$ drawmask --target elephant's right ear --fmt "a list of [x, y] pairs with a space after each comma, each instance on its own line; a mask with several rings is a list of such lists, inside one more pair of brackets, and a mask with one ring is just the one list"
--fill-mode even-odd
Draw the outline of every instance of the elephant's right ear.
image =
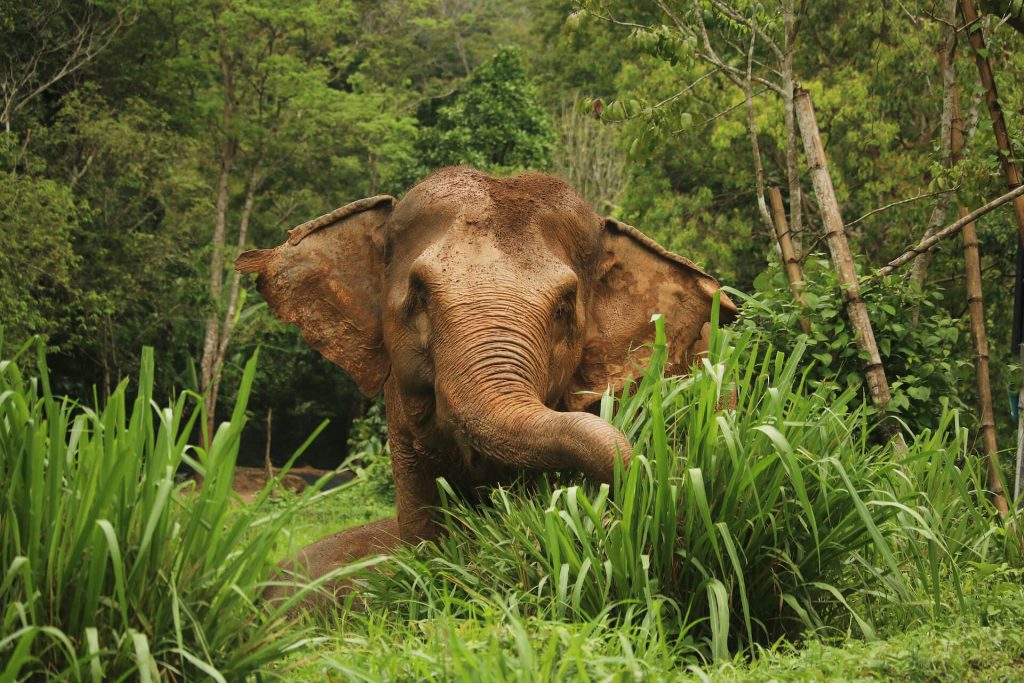
[[382, 233], [395, 202], [393, 197], [381, 195], [354, 202], [292, 229], [286, 242], [273, 249], [246, 251], [234, 262], [238, 272], [257, 274], [257, 288], [278, 319], [299, 326], [304, 340], [329, 360], [345, 369], [354, 378], [364, 396], [373, 396], [379, 392], [390, 370], [390, 364], [383, 346], [381, 327], [381, 279], [383, 271]]
[[[604, 247], [588, 308], [583, 352], [570, 389], [564, 400], [567, 411], [584, 410], [593, 404], [608, 386], [616, 393], [641, 373], [635, 360], [645, 364], [650, 352], [644, 348], [653, 342], [655, 329], [650, 318], [657, 313], [665, 316], [668, 351], [665, 372], [670, 375], [686, 374], [699, 356], [707, 352], [713, 298], [720, 289], [719, 283], [691, 261], [668, 251], [633, 226], [609, 218], [604, 221]], [[720, 295], [720, 322], [729, 323], [737, 316], [738, 309], [723, 291]]]

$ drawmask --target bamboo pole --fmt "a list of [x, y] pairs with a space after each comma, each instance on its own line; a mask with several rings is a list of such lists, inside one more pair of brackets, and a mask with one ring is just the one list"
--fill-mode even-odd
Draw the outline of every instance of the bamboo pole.
[[869, 394], [882, 419], [881, 424], [898, 451], [906, 452], [906, 445], [897, 423], [885, 419], [886, 409], [891, 400], [891, 393], [865, 304], [861, 296], [856, 270], [828, 167], [810, 94], [807, 90], [799, 89], [795, 96], [795, 107], [812, 181], [825, 229], [825, 236], [843, 291], [848, 317], [853, 327], [859, 348], [869, 358], [864, 371]]
[[[1009, 187], [1013, 188], [1021, 185], [1021, 175], [1013, 156], [1007, 129], [1000, 104], [995, 80], [987, 54], [983, 33], [980, 26], [974, 26], [979, 19], [974, 0], [961, 0], [961, 7], [964, 19], [969, 26], [967, 30], [981, 80], [986, 92], [985, 97], [993, 125], [993, 131], [999, 152], [999, 158]], [[1024, 242], [1024, 197], [1019, 197], [1014, 202], [1014, 210], [1020, 239]]]
[[[979, 429], [986, 458], [989, 489], [993, 504], [1002, 516], [1007, 515], [1008, 509], [999, 471], [998, 453], [989, 368], [989, 358], [984, 310], [979, 247], [975, 223], [966, 223], [961, 232], [963, 243], [967, 300], [970, 320], [970, 330], [975, 353], [975, 374], [978, 398]], [[951, 146], [951, 165], [955, 167], [961, 160], [964, 146], [963, 121], [960, 109], [959, 94], [955, 86], [952, 93]], [[968, 214], [966, 207], [959, 206], [960, 217]]]
[[[967, 30], [981, 80], [986, 92], [985, 96], [993, 126], [993, 131], [999, 153], [1000, 160], [1008, 186], [1014, 189], [1021, 185], [1021, 174], [1014, 159], [993, 73], [987, 55], [983, 33], [980, 26], [976, 26], [979, 18], [974, 0], [961, 0], [961, 9], [964, 19], [968, 26]], [[1016, 478], [1014, 498], [1020, 502], [1024, 480], [1024, 377], [1018, 392], [1018, 439], [1016, 457]], [[1014, 202], [1014, 210], [1019, 237], [1018, 252], [1024, 248], [1024, 197], [1018, 197]], [[1017, 350], [1022, 365], [1024, 365], [1024, 343]], [[1024, 275], [1019, 267], [1016, 276], [1019, 281]]]
[[[780, 190], [774, 186], [769, 188], [769, 199], [772, 216], [772, 220], [781, 252], [786, 273], [794, 299], [801, 308], [806, 308], [806, 301], [802, 293], [804, 280], [802, 270], [792, 241]], [[806, 334], [810, 332], [810, 321], [806, 314], [801, 314], [799, 321], [802, 331]]]

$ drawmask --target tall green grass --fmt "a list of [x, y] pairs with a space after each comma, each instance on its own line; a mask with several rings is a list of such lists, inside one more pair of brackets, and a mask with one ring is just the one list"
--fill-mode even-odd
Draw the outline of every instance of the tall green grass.
[[401, 552], [391, 569], [368, 579], [369, 604], [405, 620], [476, 619], [512, 599], [527, 619], [602, 623], [629, 630], [656, 623], [657, 643], [680, 656], [724, 661], [741, 651], [800, 634], [856, 633], [872, 639], [880, 623], [910, 623], [962, 605], [959, 587], [964, 566], [1012, 560], [1014, 544], [986, 498], [980, 462], [965, 452], [965, 435], [948, 412], [937, 430], [912, 438], [908, 455], [901, 456], [873, 437], [871, 422], [852, 390], [807, 389], [808, 363], [803, 342], [785, 354], [748, 332], [738, 336], [717, 330], [708, 356], [689, 378], [664, 378], [665, 332], [659, 319], [651, 363], [636, 390], [616, 401], [606, 396], [601, 411], [636, 444], [631, 467], [617, 473], [614, 487], [542, 479], [519, 488], [494, 490], [489, 507], [475, 508], [462, 503], [440, 482], [449, 499], [441, 511], [447, 530], [436, 552]]
[[[40, 345], [35, 376], [25, 377], [14, 360], [0, 362], [0, 670], [2, 681], [30, 678], [106, 680], [198, 679], [238, 680], [308, 642], [309, 632], [289, 625], [283, 607], [274, 611], [258, 603], [258, 595], [270, 574], [276, 544], [298, 509], [318, 495], [316, 486], [297, 504], [268, 506], [269, 485], [252, 507], [239, 507], [230, 486], [256, 363], [255, 355], [247, 365], [231, 419], [219, 426], [208, 450], [188, 445], [196, 420], [206, 421], [201, 397], [185, 393], [165, 407], [153, 400], [153, 350], [145, 349], [133, 397], [126, 381], [119, 385], [100, 410], [52, 395], [45, 358]], [[205, 478], [198, 492], [193, 481], [177, 483], [175, 475], [184, 464]]]

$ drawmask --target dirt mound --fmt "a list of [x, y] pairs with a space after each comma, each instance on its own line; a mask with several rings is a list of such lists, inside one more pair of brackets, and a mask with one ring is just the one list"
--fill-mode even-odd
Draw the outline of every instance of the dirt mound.
[[[237, 466], [232, 484], [234, 491], [246, 502], [252, 502], [267, 484], [268, 474], [265, 468]], [[309, 467], [293, 468], [281, 479], [281, 485], [289, 491], [300, 492], [318, 480], [325, 475], [332, 474], [333, 470], [325, 470]], [[324, 486], [324, 490], [338, 487], [354, 478], [355, 474], [350, 471], [346, 470], [337, 474]], [[280, 468], [273, 468], [274, 477], [280, 473]]]

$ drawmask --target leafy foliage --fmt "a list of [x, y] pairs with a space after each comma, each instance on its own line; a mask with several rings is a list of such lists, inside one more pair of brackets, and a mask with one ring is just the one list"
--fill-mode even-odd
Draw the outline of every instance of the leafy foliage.
[[527, 76], [521, 52], [513, 48], [500, 48], [490, 60], [479, 66], [461, 87], [450, 105], [439, 108], [435, 125], [426, 130], [419, 145], [424, 163], [429, 168], [460, 164], [468, 164], [498, 173], [509, 173], [516, 170], [548, 168], [555, 134], [548, 115], [540, 105]]
[[[906, 422], [914, 434], [936, 426], [943, 418], [943, 409], [963, 407], [971, 385], [970, 367], [960, 359], [969, 353], [969, 343], [958, 324], [941, 310], [936, 293], [920, 293], [909, 287], [897, 276], [891, 276], [862, 290], [893, 396], [889, 409]], [[812, 257], [805, 264], [805, 309], [795, 303], [783, 270], [776, 266], [764, 271], [755, 281], [755, 293], [751, 296], [742, 295], [743, 327], [753, 331], [779, 348], [792, 348], [799, 343], [806, 343], [808, 356], [808, 380], [813, 387], [826, 391], [831, 387], [852, 388], [858, 394], [854, 399], [855, 406], [866, 401], [865, 410], [869, 416], [875, 411], [866, 398], [863, 375], [866, 360], [859, 350], [846, 314], [842, 293], [835, 272], [824, 258]], [[810, 332], [804, 336], [798, 322], [804, 316], [810, 324]]]
[[368, 480], [370, 490], [388, 502], [393, 504], [395, 495], [391, 464], [391, 453], [387, 438], [387, 425], [385, 417], [385, 408], [383, 400], [377, 399], [372, 403], [364, 416], [353, 420], [348, 442], [348, 456], [345, 461], [345, 465], [356, 470], [356, 474]]
[[[0, 10], [10, 38], [0, 51], [4, 82], [30, 75], [34, 88], [58, 73], [83, 29], [97, 49], [69, 73], [20, 103], [1, 135], [0, 172], [5, 173], [0, 306], [12, 342], [40, 333], [52, 348], [55, 388], [74, 395], [108, 394], [121, 378], [135, 374], [141, 345], [154, 345], [163, 361], [155, 379], [159, 393], [192, 386], [207, 314], [226, 315], [226, 304], [207, 292], [221, 168], [229, 161], [226, 219], [229, 234], [238, 230], [250, 180], [255, 179], [249, 234], [243, 245], [228, 238], [221, 265], [228, 278], [235, 249], [278, 244], [287, 228], [364, 195], [401, 192], [439, 164], [469, 162], [497, 172], [555, 167], [585, 193], [599, 211], [628, 221], [742, 291], [751, 291], [774, 241], [757, 212], [743, 94], [703, 58], [704, 44], [691, 38], [699, 19], [738, 69], [745, 64], [750, 20], [773, 41], [783, 40], [782, 17], [759, 3], [664, 3], [678, 24], [654, 2], [621, 2], [414, 0], [273, 3], [266, 1], [69, 3], [56, 0]], [[943, 170], [938, 136], [942, 97], [933, 51], [945, 28], [925, 0], [906, 0], [898, 13], [883, 5], [808, 2], [794, 56], [795, 74], [813, 92], [843, 213], [848, 221], [886, 204], [933, 190], [956, 188], [958, 202], [972, 207], [997, 193], [1003, 182], [968, 49], [960, 50], [958, 77], [970, 143], [960, 167]], [[279, 463], [322, 417], [332, 415], [333, 425], [308, 456], [322, 464], [338, 464], [359, 397], [307, 354], [296, 358], [301, 342], [293, 328], [276, 328], [250, 288], [245, 311], [224, 361], [223, 402], [230, 407], [245, 360], [261, 340], [266, 343], [252, 412], [274, 414], [273, 458]], [[990, 325], [993, 381], [1002, 390], [1016, 384], [1007, 338], [1016, 234], [1006, 210], [988, 215], [979, 227]], [[1020, 101], [1024, 93], [1021, 35], [994, 17], [1014, 13], [1018, 3], [991, 1], [983, 24], [1016, 157], [1022, 156]], [[867, 217], [851, 233], [854, 249], [874, 266], [919, 237], [938, 198], [925, 198]], [[754, 88], [754, 113], [767, 185], [787, 186], [783, 105], [771, 90]], [[937, 253], [928, 290], [943, 292], [935, 313], [956, 320], [964, 314], [957, 248]], [[821, 232], [804, 174], [802, 240], [810, 246]], [[759, 39], [754, 42], [753, 73], [773, 80], [776, 55]], [[260, 459], [265, 439], [252, 435], [242, 458]], [[586, 102], [586, 118], [563, 112], [567, 97]], [[316, 389], [295, 402], [282, 399], [304, 383]], [[1007, 436], [1014, 426], [1000, 405], [995, 414]], [[970, 361], [965, 344], [956, 345], [955, 366]], [[328, 377], [340, 388], [325, 391]], [[598, 120], [593, 101], [604, 104]]]
[[74, 200], [66, 188], [57, 182], [9, 173], [0, 173], [0, 258], [0, 317], [14, 343], [19, 345], [36, 333], [55, 334], [71, 324], [63, 305], [75, 295], [74, 276], [79, 263], [69, 239], [78, 213]]
[[[950, 609], [993, 622], [1013, 617], [1002, 598], [973, 607], [963, 595], [1020, 563], [1020, 541], [988, 509], [979, 465], [954, 409], [970, 402], [959, 248], [939, 250], [925, 296], [888, 279], [865, 291], [900, 416], [917, 438], [898, 464], [869, 439], [873, 416], [861, 397], [860, 366], [830, 269], [813, 257], [807, 266], [809, 310], [797, 310], [777, 269], [761, 274], [774, 238], [757, 213], [744, 97], [691, 36], [701, 22], [731, 66], [776, 81], [777, 57], [750, 27], [782, 43], [785, 22], [772, 6], [747, 2], [374, 0], [46, 2], [0, 6], [0, 91], [0, 316], [15, 346], [39, 333], [51, 350], [48, 372], [26, 379], [27, 355], [0, 367], [0, 438], [5, 438], [0, 471], [0, 653], [11, 676], [143, 675], [153, 661], [167, 677], [191, 678], [212, 665], [232, 679], [265, 664], [301, 636], [260, 615], [251, 602], [265, 558], [282, 546], [267, 536], [291, 503], [287, 497], [258, 512], [226, 510], [223, 483], [190, 494], [166, 474], [199, 453], [185, 446], [200, 404], [185, 393], [159, 413], [129, 398], [123, 378], [140, 377], [139, 397], [162, 397], [193, 386], [204, 317], [227, 307], [206, 293], [220, 176], [227, 164], [225, 222], [236, 231], [253, 186], [249, 238], [224, 250], [226, 274], [235, 248], [279, 244], [286, 228], [363, 195], [402, 191], [436, 165], [467, 162], [501, 173], [555, 166], [566, 171], [597, 207], [635, 225], [751, 296], [738, 335], [691, 381], [648, 382], [614, 414], [643, 445], [633, 471], [608, 492], [568, 479], [496, 492], [494, 507], [477, 512], [453, 500], [441, 556], [403, 554], [395, 573], [370, 579], [377, 593], [366, 612], [339, 616], [349, 628], [328, 670], [357, 678], [533, 678], [683, 676], [693, 653], [719, 658], [784, 633], [890, 633]], [[878, 265], [918, 238], [939, 198], [894, 203], [931, 191], [956, 189], [956, 202], [973, 207], [1002, 190], [999, 160], [965, 40], [956, 65], [969, 146], [958, 168], [942, 168], [942, 89], [933, 50], [948, 29], [930, 1], [804, 3], [793, 71], [813, 94], [844, 216], [864, 264]], [[268, 441], [282, 463], [327, 416], [334, 420], [314, 447], [317, 464], [336, 465], [348, 444], [369, 504], [303, 516], [302, 542], [349, 521], [380, 517], [391, 509], [384, 424], [375, 408], [349, 430], [363, 400], [346, 378], [272, 317], [250, 290], [224, 365], [223, 403], [237, 413], [203, 466], [220, 483], [234, 457], [261, 460]], [[1016, 355], [1007, 345], [1016, 231], [1005, 209], [979, 223], [994, 386], [1017, 387]], [[1015, 157], [1024, 157], [1024, 71], [1019, 0], [984, 0], [987, 54], [994, 64]], [[766, 184], [786, 186], [784, 110], [772, 90], [754, 86], [752, 101]], [[949, 664], [917, 652], [865, 645], [821, 658], [881, 657], [865, 674], [887, 677]], [[803, 174], [803, 244], [812, 248], [822, 229]], [[588, 118], [561, 119], [557, 137], [547, 119], [579, 92]], [[718, 405], [733, 385], [747, 416]], [[166, 532], [139, 553], [149, 519]], [[114, 558], [98, 519], [109, 521], [122, 556]], [[90, 409], [55, 397], [64, 393], [99, 398]], [[148, 343], [162, 360], [159, 372], [137, 349]], [[1006, 435], [1015, 427], [998, 402], [996, 415]], [[246, 361], [262, 343], [262, 364], [254, 373]], [[240, 409], [252, 413], [251, 426], [238, 436]], [[226, 540], [251, 534], [254, 551]], [[811, 320], [809, 336], [797, 332], [801, 313]], [[90, 626], [80, 606], [96, 603]]]

